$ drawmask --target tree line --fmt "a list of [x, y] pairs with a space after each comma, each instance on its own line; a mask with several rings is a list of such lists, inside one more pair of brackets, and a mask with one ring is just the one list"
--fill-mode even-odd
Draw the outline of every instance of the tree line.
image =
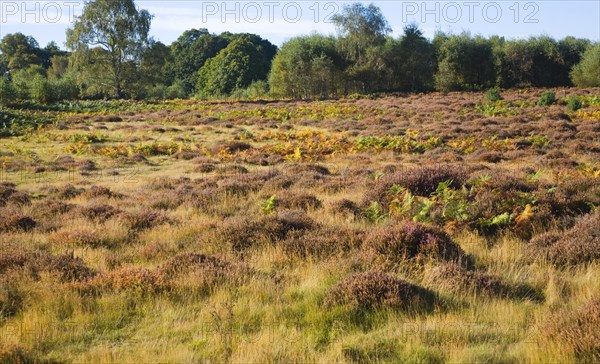
[[497, 36], [487, 38], [466, 33], [456, 34], [436, 33], [432, 40], [427, 39], [416, 25], [408, 24], [399, 38], [391, 37], [391, 27], [377, 6], [357, 3], [345, 6], [342, 12], [333, 18], [337, 31], [336, 37], [314, 34], [292, 38], [279, 48], [255, 34], [210, 33], [207, 29], [192, 29], [185, 32], [171, 45], [166, 45], [149, 37], [152, 15], [136, 6], [133, 0], [94, 0], [86, 3], [82, 14], [67, 31], [67, 51], [62, 51], [53, 41], [42, 49], [34, 38], [20, 33], [8, 34], [0, 42], [0, 103], [29, 99], [45, 103], [71, 99], [127, 98], [149, 99], [249, 97], [320, 98], [337, 97], [356, 93], [444, 91], [523, 87], [600, 86], [600, 45], [589, 40], [567, 37], [558, 41], [548, 36], [534, 37], [524, 40], [510, 40]]

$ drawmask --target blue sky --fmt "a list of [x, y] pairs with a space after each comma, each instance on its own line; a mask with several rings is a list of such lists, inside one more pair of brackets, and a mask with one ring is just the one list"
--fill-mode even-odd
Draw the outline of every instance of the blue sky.
[[[395, 36], [400, 35], [406, 22], [416, 22], [428, 37], [432, 37], [436, 30], [457, 33], [465, 31], [486, 36], [499, 35], [509, 38], [523, 38], [544, 34], [559, 39], [569, 35], [600, 41], [600, 0], [574, 1], [518, 1], [514, 0], [502, 1], [389, 1], [371, 1], [379, 6], [392, 27]], [[274, 0], [240, 1], [199, 1], [193, 0], [181, 1], [137, 0], [138, 7], [149, 10], [154, 16], [151, 33], [154, 38], [168, 44], [175, 40], [183, 31], [193, 28], [206, 28], [215, 33], [226, 31], [256, 33], [279, 45], [291, 37], [312, 32], [334, 33], [335, 29], [329, 20], [330, 15], [340, 11], [347, 2], [335, 1], [278, 1]], [[13, 0], [0, 0], [0, 36], [15, 32], [21, 32], [35, 37], [42, 47], [54, 39], [62, 48], [65, 40], [65, 33], [74, 15], [81, 14], [84, 2], [76, 0], [33, 1]]]

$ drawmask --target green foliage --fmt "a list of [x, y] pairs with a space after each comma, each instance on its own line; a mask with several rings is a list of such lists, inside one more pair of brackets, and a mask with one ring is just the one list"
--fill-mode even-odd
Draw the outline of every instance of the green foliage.
[[331, 37], [326, 37], [319, 35], [310, 35], [312, 36], [297, 37], [290, 40], [284, 44], [273, 61], [273, 64], [269, 79], [272, 95], [279, 97], [308, 98], [315, 97], [328, 97], [333, 96], [341, 90], [342, 73], [341, 68], [341, 58], [335, 47], [335, 40]]
[[6, 105], [10, 103], [15, 100], [17, 96], [17, 92], [12, 82], [3, 77], [0, 80], [0, 105]]
[[529, 136], [528, 140], [532, 145], [536, 146], [543, 147], [551, 143], [548, 137], [544, 135], [534, 135], [533, 133]]
[[199, 71], [198, 76], [197, 90], [200, 97], [216, 97], [227, 96], [237, 89], [243, 89], [249, 86], [252, 82], [266, 79], [270, 68], [272, 59], [275, 55], [276, 51], [276, 47], [269, 42], [257, 36], [248, 34], [236, 37], [229, 45], [213, 58], [209, 59]]
[[50, 80], [37, 74], [31, 81], [28, 86], [30, 99], [36, 102], [44, 104], [67, 100], [72, 100], [77, 98], [79, 91], [74, 81], [68, 78]]
[[[135, 70], [135, 63], [140, 61], [144, 50], [148, 45], [148, 36], [152, 16], [145, 10], [138, 10], [133, 0], [96, 0], [85, 3], [82, 15], [77, 18], [72, 28], [67, 30], [67, 46], [74, 51], [75, 60], [85, 67], [88, 66], [89, 73], [86, 80], [93, 84], [110, 84], [111, 96], [118, 98], [124, 97], [127, 90], [131, 88], [136, 79]], [[90, 67], [91, 63], [96, 67]]]
[[509, 226], [512, 221], [512, 217], [510, 213], [505, 212], [501, 214], [493, 217], [489, 219], [482, 218], [479, 222], [481, 227], [487, 228], [491, 228], [495, 229]]
[[386, 61], [382, 58], [387, 35], [391, 32], [391, 28], [378, 7], [373, 4], [366, 6], [360, 3], [354, 3], [345, 6], [340, 14], [332, 18], [340, 36], [336, 42], [336, 46], [346, 65], [346, 77], [348, 82], [347, 86], [357, 92], [370, 93], [381, 89], [381, 81], [384, 80], [385, 70], [382, 64]]
[[377, 202], [373, 202], [365, 209], [364, 209], [362, 213], [365, 218], [369, 221], [373, 223], [379, 223], [386, 219], [386, 215], [380, 204]]
[[418, 134], [409, 132], [407, 132], [407, 135], [401, 136], [385, 136], [381, 137], [375, 136], [369, 136], [361, 137], [356, 140], [356, 150], [390, 150], [405, 153], [421, 153], [434, 148], [442, 144], [442, 140], [436, 137], [419, 138]]
[[498, 88], [494, 87], [496, 88], [492, 88], [487, 91], [486, 98], [488, 101], [493, 102], [499, 101], [503, 99]]
[[151, 41], [150, 46], [144, 50], [139, 67], [139, 74], [144, 76], [138, 78], [135, 88], [137, 93], [146, 97], [160, 99], [164, 98], [167, 86], [172, 83], [172, 79], [168, 69], [173, 62], [173, 58], [169, 47], [160, 42]]
[[260, 204], [260, 209], [262, 213], [266, 215], [270, 214], [274, 212], [278, 204], [276, 195], [271, 195], [268, 199], [261, 203]]
[[48, 103], [52, 101], [52, 94], [53, 90], [51, 88], [50, 84], [47, 79], [43, 77], [38, 75], [32, 81], [30, 85], [30, 95], [31, 99], [37, 102], [44, 103]]
[[571, 78], [574, 84], [580, 87], [600, 87], [600, 44], [596, 44], [588, 49], [583, 55], [580, 63], [574, 67], [571, 73]]
[[183, 33], [171, 46], [171, 54], [173, 58], [172, 64], [166, 65], [167, 72], [178, 84], [178, 88], [183, 88], [186, 95], [192, 94], [196, 91], [196, 87], [198, 76], [198, 72], [204, 65], [207, 60], [214, 57], [230, 43], [230, 37], [216, 35], [209, 33], [207, 29], [191, 29]]
[[28, 100], [31, 96], [31, 90], [34, 83], [36, 79], [45, 77], [45, 70], [41, 66], [37, 65], [32, 65], [25, 69], [22, 69], [14, 73], [13, 78], [13, 83], [15, 87], [17, 94], [17, 98], [23, 100]]
[[433, 88], [435, 64], [435, 54], [433, 45], [424, 37], [422, 33], [415, 24], [410, 24], [404, 27], [404, 33], [398, 44], [397, 63], [399, 65], [398, 70], [399, 88], [406, 91], [425, 91]]
[[493, 117], [515, 115], [520, 112], [516, 109], [512, 108], [508, 106], [508, 104], [502, 101], [497, 101], [495, 102], [489, 102], [481, 104], [475, 106], [475, 110], [479, 112], [484, 116], [489, 117]]
[[541, 95], [539, 100], [537, 104], [539, 106], [548, 106], [552, 105], [556, 103], [556, 96], [555, 92], [549, 91], [544, 91]]
[[[268, 96], [298, 98], [327, 98], [353, 94], [376, 95], [381, 92], [405, 91], [420, 92], [435, 89], [443, 91], [489, 89], [487, 99], [491, 104], [482, 106], [482, 114], [493, 116], [512, 114], [512, 110], [497, 104], [502, 99], [496, 87], [551, 87], [576, 85], [582, 87], [600, 87], [600, 45], [572, 37], [556, 40], [547, 36], [533, 37], [526, 40], [509, 40], [496, 36], [485, 38], [465, 33], [454, 35], [437, 32], [430, 42], [414, 23], [405, 26], [403, 35], [396, 39], [389, 36], [391, 29], [378, 6], [356, 3], [345, 5], [341, 13], [331, 18], [338, 29], [338, 37], [315, 34], [293, 38], [285, 43], [279, 53], [274, 45], [256, 35], [224, 33], [212, 34], [206, 29], [193, 29], [186, 31], [169, 47], [148, 37], [152, 15], [136, 7], [134, 0], [91, 0], [85, 2], [84, 11], [67, 32], [67, 46], [73, 53], [64, 52], [53, 41], [41, 49], [35, 39], [21, 33], [7, 34], [0, 42], [0, 75], [9, 71], [13, 78], [13, 87], [2, 85], [0, 102], [31, 99], [37, 102], [50, 102], [78, 97], [89, 99], [101, 99], [109, 97], [144, 99], [164, 99], [185, 98], [195, 94], [201, 98], [264, 98]], [[575, 111], [578, 105], [574, 100], [569, 109]]]
[[164, 97], [167, 99], [183, 99], [187, 97], [187, 94], [183, 81], [177, 80], [172, 85], [168, 87], [165, 91]]
[[574, 112], [582, 108], [582, 103], [579, 98], [580, 97], [575, 96], [570, 98], [569, 98], [567, 102], [567, 106], [568, 110]]
[[466, 89], [479, 89], [483, 87], [488, 87], [495, 83], [495, 66], [492, 49], [490, 41], [480, 36], [472, 37], [466, 33], [459, 35], [453, 35], [447, 38], [441, 45], [438, 54], [438, 71], [435, 76], [435, 82], [437, 90], [448, 91]]
[[452, 180], [439, 183], [438, 187], [431, 197], [435, 201], [442, 205], [442, 217], [447, 220], [460, 222], [465, 220], [470, 216], [468, 211], [469, 207], [466, 196], [466, 191], [458, 191], [451, 188]]
[[504, 87], [527, 87], [531, 86], [542, 87], [571, 86], [568, 74], [572, 67], [578, 63], [582, 55], [591, 43], [587, 40], [568, 37], [558, 42], [546, 36], [536, 37], [525, 40], [508, 41], [498, 45], [499, 63], [500, 67], [498, 75], [499, 83]]
[[18, 32], [13, 34], [8, 34], [1, 39], [0, 44], [0, 57], [11, 71], [16, 71], [27, 68], [32, 65], [41, 65], [42, 61], [39, 56], [40, 50], [37, 41], [32, 37]]
[[156, 84], [158, 85], [151, 86], [147, 86], [147, 87], [144, 91], [144, 97], [147, 99], [154, 99], [161, 100], [166, 98], [167, 86], [166, 86], [162, 84]]
[[516, 41], [509, 41], [504, 44], [502, 48], [501, 68], [499, 74], [500, 82], [503, 87], [524, 87], [531, 86], [533, 82], [534, 55], [536, 51], [527, 40], [518, 40]]
[[247, 88], [243, 89], [238, 89], [234, 90], [230, 96], [234, 99], [258, 99], [265, 98], [269, 96], [269, 86], [267, 82], [263, 80], [255, 81], [250, 84]]
[[29, 131], [38, 129], [51, 122], [48, 118], [43, 117], [33, 112], [18, 110], [13, 110], [0, 106], [0, 137], [21, 135]]

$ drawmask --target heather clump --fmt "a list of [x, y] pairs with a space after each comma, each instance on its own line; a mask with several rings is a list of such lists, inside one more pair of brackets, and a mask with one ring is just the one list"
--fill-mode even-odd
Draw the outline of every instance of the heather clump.
[[399, 310], [420, 309], [431, 307], [435, 301], [435, 294], [424, 288], [410, 283], [380, 271], [368, 271], [351, 275], [329, 289], [325, 301], [327, 305], [349, 305], [355, 308], [366, 309], [390, 308]]
[[458, 261], [466, 259], [464, 252], [448, 235], [438, 228], [411, 221], [403, 221], [397, 224], [374, 229], [366, 236], [365, 241], [364, 248], [367, 254], [374, 257], [376, 261], [380, 263], [396, 265], [407, 259], [413, 259], [421, 261], [431, 259], [447, 261]]

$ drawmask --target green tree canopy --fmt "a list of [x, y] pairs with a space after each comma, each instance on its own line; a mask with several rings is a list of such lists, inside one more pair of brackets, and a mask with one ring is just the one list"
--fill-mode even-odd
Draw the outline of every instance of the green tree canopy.
[[32, 37], [19, 32], [5, 35], [0, 42], [1, 60], [12, 71], [16, 71], [27, 68], [31, 65], [42, 65], [42, 60], [40, 57], [40, 49], [37, 41]]
[[575, 85], [581, 87], [600, 87], [600, 44], [596, 44], [590, 48], [584, 53], [580, 63], [573, 68], [571, 75], [572, 80]]
[[144, 79], [144, 83], [155, 86], [159, 84], [169, 85], [173, 81], [168, 73], [168, 66], [173, 63], [173, 58], [171, 54], [170, 48], [161, 42], [156, 41], [152, 41], [149, 46], [144, 52], [141, 59], [140, 68], [140, 74], [142, 74]]
[[401, 89], [407, 91], [423, 91], [433, 88], [433, 79], [435, 59], [435, 54], [433, 45], [424, 37], [422, 33], [415, 24], [409, 24], [404, 29], [404, 33], [399, 43], [399, 64], [398, 75]]
[[350, 82], [349, 86], [353, 91], [367, 93], [379, 89], [385, 73], [384, 47], [386, 43], [386, 37], [391, 31], [390, 26], [378, 7], [373, 4], [366, 6], [360, 3], [354, 3], [344, 7], [342, 13], [333, 17], [333, 21], [338, 30], [339, 38], [336, 44], [340, 53], [344, 57], [346, 76]]
[[230, 40], [214, 34], [209, 33], [207, 29], [191, 29], [183, 33], [171, 46], [171, 52], [173, 59], [169, 72], [172, 78], [181, 82], [188, 94], [194, 92], [197, 81], [198, 72], [204, 65], [207, 60], [214, 57], [229, 44]]
[[146, 10], [137, 10], [133, 0], [94, 0], [85, 4], [82, 15], [76, 18], [73, 28], [67, 29], [67, 46], [74, 51], [75, 58], [83, 67], [87, 68], [88, 82], [96, 83], [103, 87], [109, 87], [112, 91], [112, 96], [120, 98], [125, 96], [125, 92], [131, 84], [135, 70], [135, 66], [140, 60], [149, 40], [148, 35], [152, 17]]
[[334, 38], [315, 34], [313, 35], [293, 38], [283, 45], [274, 60], [269, 80], [272, 94], [279, 97], [309, 98], [314, 97], [327, 97], [337, 94], [342, 88], [341, 58], [336, 49]]
[[270, 69], [272, 60], [276, 53], [277, 48], [269, 42], [255, 35], [247, 34], [240, 34], [235, 36], [229, 45], [212, 58], [207, 61], [198, 73], [197, 89], [200, 94], [204, 96], [223, 96], [231, 94], [232, 91], [244, 88], [250, 85], [253, 81], [264, 80], [267, 76]]
[[494, 85], [496, 76], [494, 58], [491, 41], [479, 36], [471, 37], [467, 32], [460, 35], [451, 35], [442, 43], [439, 49], [438, 60], [438, 70], [435, 76], [436, 89], [447, 91], [452, 90], [485, 88]]

